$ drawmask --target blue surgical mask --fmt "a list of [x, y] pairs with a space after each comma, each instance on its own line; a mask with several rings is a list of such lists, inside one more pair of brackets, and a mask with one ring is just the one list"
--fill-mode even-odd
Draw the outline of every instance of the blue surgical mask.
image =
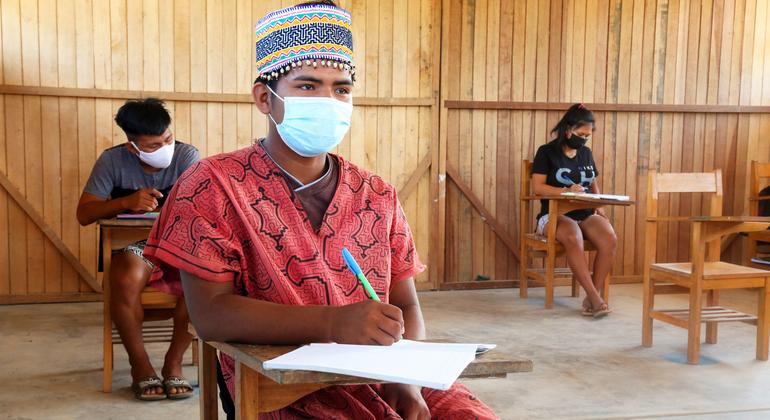
[[279, 99], [284, 102], [284, 115], [282, 123], [277, 124], [272, 115], [268, 115], [275, 125], [285, 144], [297, 154], [304, 157], [315, 157], [332, 150], [341, 142], [351, 126], [352, 104], [327, 97], [288, 97], [282, 98], [268, 87], [271, 92]]

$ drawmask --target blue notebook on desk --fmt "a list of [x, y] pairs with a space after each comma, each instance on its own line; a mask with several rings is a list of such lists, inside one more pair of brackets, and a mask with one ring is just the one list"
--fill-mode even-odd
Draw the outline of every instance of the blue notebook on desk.
[[117, 214], [117, 219], [135, 219], [150, 220], [154, 220], [158, 218], [159, 212], [148, 212], [144, 213], [135, 213], [137, 214], [129, 213]]

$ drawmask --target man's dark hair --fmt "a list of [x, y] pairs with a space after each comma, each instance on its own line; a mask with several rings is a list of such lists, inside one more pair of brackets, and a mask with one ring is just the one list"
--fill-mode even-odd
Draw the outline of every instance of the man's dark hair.
[[115, 117], [115, 121], [121, 128], [129, 139], [133, 140], [142, 135], [150, 135], [155, 136], [162, 135], [171, 123], [171, 118], [165, 106], [164, 102], [156, 98], [141, 99], [129, 100], [119, 108]]

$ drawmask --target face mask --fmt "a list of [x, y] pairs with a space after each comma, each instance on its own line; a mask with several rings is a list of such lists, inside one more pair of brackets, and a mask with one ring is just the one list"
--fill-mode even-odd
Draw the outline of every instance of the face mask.
[[587, 138], [583, 137], [581, 137], [573, 133], [570, 137], [566, 139], [566, 143], [568, 147], [575, 150], [579, 149], [585, 145], [587, 141]]
[[340, 143], [351, 126], [352, 104], [340, 101], [332, 98], [312, 97], [288, 97], [282, 98], [268, 87], [271, 92], [279, 99], [284, 102], [284, 116], [281, 124], [276, 123], [271, 114], [269, 117], [274, 123], [285, 144], [297, 154], [304, 157], [314, 157], [330, 151]]
[[163, 169], [168, 167], [171, 163], [173, 157], [175, 142], [161, 147], [155, 151], [150, 153], [140, 150], [134, 142], [130, 142], [139, 153], [139, 159], [146, 164], [157, 169]]

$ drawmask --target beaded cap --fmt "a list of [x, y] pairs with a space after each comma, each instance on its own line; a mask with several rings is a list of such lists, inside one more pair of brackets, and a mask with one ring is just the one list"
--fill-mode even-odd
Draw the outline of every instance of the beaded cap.
[[258, 80], [269, 81], [278, 78], [292, 69], [303, 65], [316, 67], [320, 66], [337, 68], [355, 73], [353, 62], [353, 42], [351, 28], [351, 14], [347, 11], [333, 6], [323, 5], [301, 5], [278, 10], [270, 13], [258, 21], [255, 27], [256, 43], [256, 65], [259, 76]]

